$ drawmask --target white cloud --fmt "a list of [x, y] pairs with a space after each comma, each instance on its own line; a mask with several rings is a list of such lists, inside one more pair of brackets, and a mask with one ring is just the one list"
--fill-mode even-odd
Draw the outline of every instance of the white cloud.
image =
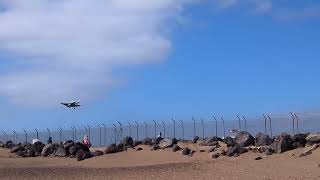
[[112, 70], [119, 65], [141, 64], [157, 62], [166, 56], [171, 47], [171, 43], [168, 34], [170, 21], [179, 18], [184, 5], [191, 0], [28, 0], [2, 0], [0, 4], [1, 9], [0, 14], [0, 51], [9, 54], [11, 61], [16, 61], [23, 65], [8, 74], [0, 74], [0, 96], [8, 97], [12, 101], [19, 104], [45, 104], [71, 98], [76, 98], [89, 100], [100, 95], [113, 86], [117, 79], [112, 76]]

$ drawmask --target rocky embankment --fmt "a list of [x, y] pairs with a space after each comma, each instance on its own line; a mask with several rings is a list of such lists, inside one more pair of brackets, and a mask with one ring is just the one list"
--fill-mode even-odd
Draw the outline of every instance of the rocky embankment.
[[[241, 131], [235, 138], [227, 137], [223, 139], [218, 137], [210, 137], [203, 139], [196, 136], [193, 140], [187, 141], [183, 141], [184, 144], [196, 144], [200, 146], [206, 146], [208, 150], [201, 150], [198, 152], [207, 152], [212, 154], [212, 158], [218, 158], [222, 156], [236, 157], [244, 153], [251, 151], [258, 153], [264, 153], [267, 155], [271, 155], [275, 153], [281, 153], [301, 147], [308, 147], [305, 152], [298, 155], [300, 157], [307, 156], [320, 146], [320, 133], [315, 133], [297, 134], [293, 136], [285, 133], [272, 137], [269, 136], [262, 133], [259, 133], [254, 136], [247, 132]], [[181, 151], [182, 155], [192, 156], [197, 151], [187, 146], [181, 147], [178, 145], [181, 141], [174, 138], [173, 139], [167, 138], [155, 138], [153, 139], [147, 138], [142, 141], [135, 141], [130, 137], [125, 137], [121, 143], [117, 144], [112, 144], [106, 148], [104, 152], [100, 151], [95, 151], [91, 152], [90, 149], [85, 146], [80, 142], [66, 141], [62, 143], [54, 143], [44, 144], [41, 142], [37, 142], [33, 144], [25, 143], [13, 144], [11, 140], [4, 143], [0, 142], [0, 147], [10, 149], [10, 153], [14, 153], [20, 157], [32, 157], [41, 156], [66, 157], [75, 158], [79, 161], [105, 154], [111, 154], [126, 151], [130, 148], [138, 151], [142, 150], [142, 144], [144, 148], [149, 147], [151, 151], [156, 151], [160, 149], [166, 149], [171, 148], [173, 152]], [[260, 160], [262, 158], [257, 156], [256, 160]]]

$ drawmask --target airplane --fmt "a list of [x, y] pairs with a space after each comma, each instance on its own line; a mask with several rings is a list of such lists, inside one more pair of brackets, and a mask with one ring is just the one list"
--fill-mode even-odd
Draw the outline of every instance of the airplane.
[[63, 105], [69, 108], [74, 108], [75, 110], [76, 107], [80, 107], [80, 101], [70, 101], [72, 102], [64, 103], [60, 103]]

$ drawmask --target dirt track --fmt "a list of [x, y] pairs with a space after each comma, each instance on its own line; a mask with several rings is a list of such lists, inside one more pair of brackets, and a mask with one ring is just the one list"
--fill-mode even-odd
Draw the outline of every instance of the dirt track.
[[[205, 152], [204, 153], [196, 152], [193, 157], [183, 156], [179, 152], [174, 153], [169, 150], [150, 151], [148, 147], [144, 147], [144, 151], [131, 151], [97, 157], [78, 162], [74, 159], [66, 158], [44, 158], [40, 157], [34, 158], [11, 158], [6, 150], [0, 150], [0, 179], [154, 179], [229, 179], [260, 179], [320, 179], [320, 167], [317, 166], [320, 164], [320, 149], [316, 150], [310, 156], [299, 158], [295, 156], [299, 153], [304, 149], [299, 149], [281, 154], [268, 156], [258, 153], [249, 152], [236, 158], [221, 157], [217, 159], [211, 159], [210, 154]], [[260, 155], [263, 159], [259, 161], [253, 160]], [[199, 151], [199, 147], [191, 147]]]

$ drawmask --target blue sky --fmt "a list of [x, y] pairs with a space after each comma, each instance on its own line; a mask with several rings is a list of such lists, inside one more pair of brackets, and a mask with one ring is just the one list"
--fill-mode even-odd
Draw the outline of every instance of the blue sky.
[[[18, 128], [70, 126], [72, 124], [97, 124], [103, 122], [121, 121], [168, 120], [172, 117], [188, 120], [193, 116], [208, 118], [213, 114], [232, 119], [237, 112], [254, 118], [264, 112], [276, 114], [291, 112], [318, 111], [320, 99], [320, 85], [317, 81], [319, 77], [320, 37], [320, 13], [314, 10], [320, 7], [316, 1], [278, 1], [264, 1], [272, 4], [249, 4], [242, 1], [213, 1], [182, 4], [168, 0], [168, 4], [153, 4], [151, 9], [137, 16], [133, 26], [137, 31], [133, 34], [128, 35], [128, 39], [135, 35], [145, 37], [151, 33], [153, 38], [144, 38], [141, 46], [124, 42], [118, 46], [128, 50], [112, 56], [105, 55], [101, 57], [112, 60], [100, 64], [100, 54], [90, 55], [96, 52], [83, 46], [70, 47], [64, 44], [62, 49], [56, 47], [69, 42], [56, 40], [42, 36], [42, 30], [38, 38], [28, 31], [9, 34], [0, 30], [0, 100], [0, 117], [2, 124], [1, 128]], [[59, 105], [60, 101], [75, 98], [81, 100], [83, 107], [76, 110], [67, 109]], [[11, 10], [8, 4], [2, 5], [8, 9], [6, 19], [0, 15], [0, 20], [14, 19], [19, 13], [28, 13], [28, 11], [19, 11], [20, 7], [25, 8], [23, 3], [17, 1], [17, 10]], [[111, 47], [109, 43], [103, 44], [97, 40], [92, 42], [87, 39], [99, 39], [98, 35], [86, 37], [86, 31], [75, 37], [86, 39], [77, 43], [91, 42], [97, 50], [103, 46]], [[155, 22], [144, 26], [138, 23], [152, 11], [152, 19], [146, 19]], [[104, 30], [111, 34], [120, 30], [116, 28], [109, 30], [110, 26], [100, 27], [96, 25], [94, 30]], [[38, 8], [31, 9], [29, 13], [35, 11], [41, 14], [47, 5], [40, 4]], [[13, 25], [6, 22], [8, 28], [20, 27], [20, 23]], [[159, 16], [158, 12], [169, 13], [168, 17]], [[18, 40], [21, 34], [31, 35]], [[182, 11], [176, 10], [175, 6], [184, 7]], [[59, 28], [59, 32], [63, 35], [66, 30]], [[138, 11], [135, 15], [141, 12], [140, 6], [136, 4]], [[127, 35], [127, 31], [114, 36]], [[81, 54], [90, 60], [79, 58]], [[115, 51], [111, 48], [106, 48], [108, 52]], [[25, 42], [28, 47], [18, 45]], [[74, 58], [71, 62], [65, 63], [70, 58]], [[50, 61], [38, 60], [48, 58]], [[69, 51], [61, 53], [65, 48]], [[99, 66], [106, 66], [102, 70]], [[79, 26], [80, 29], [88, 26]], [[132, 28], [128, 24], [126, 28]], [[56, 11], [60, 11], [59, 6]]]

